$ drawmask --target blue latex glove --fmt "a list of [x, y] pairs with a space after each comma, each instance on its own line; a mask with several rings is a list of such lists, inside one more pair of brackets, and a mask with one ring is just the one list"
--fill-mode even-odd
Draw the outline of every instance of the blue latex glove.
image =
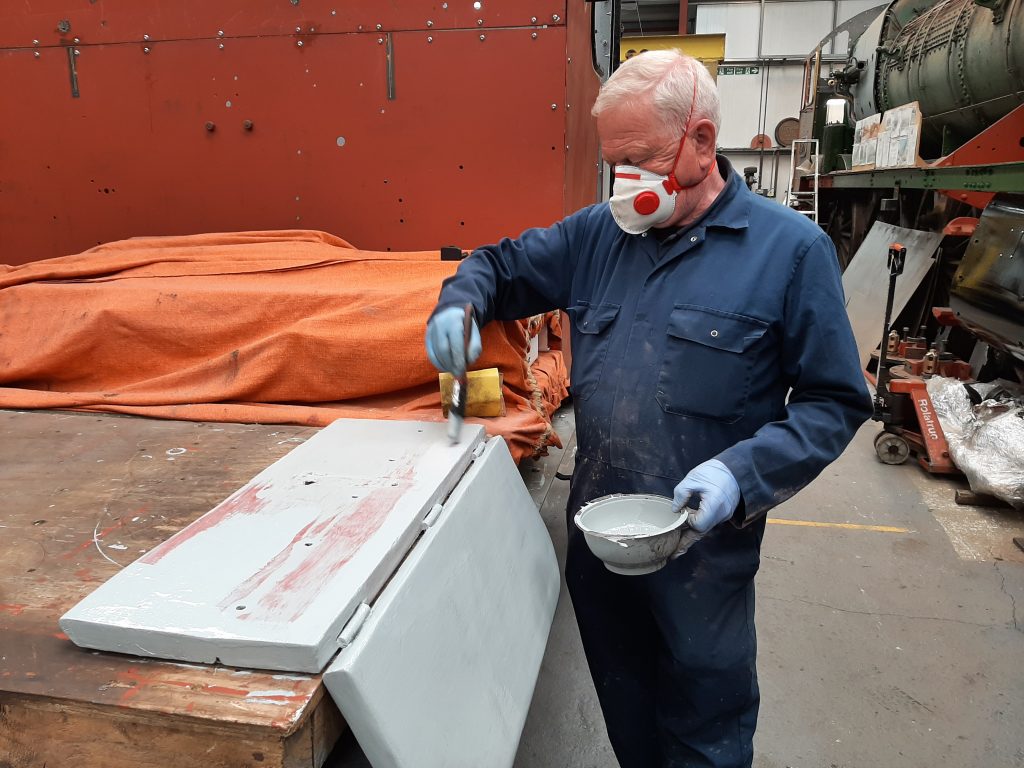
[[680, 556], [713, 527], [731, 518], [737, 507], [741, 497], [740, 488], [728, 467], [716, 459], [711, 459], [695, 467], [674, 489], [673, 508], [677, 512], [688, 506], [693, 507], [698, 500], [700, 506], [690, 511], [689, 527], [685, 528], [680, 544], [673, 557]]
[[428, 322], [426, 334], [426, 350], [431, 363], [439, 370], [458, 376], [465, 372], [468, 365], [473, 363], [481, 354], [482, 348], [480, 333], [474, 317], [472, 323], [471, 340], [467, 351], [464, 336], [465, 311], [463, 307], [449, 307], [440, 311]]

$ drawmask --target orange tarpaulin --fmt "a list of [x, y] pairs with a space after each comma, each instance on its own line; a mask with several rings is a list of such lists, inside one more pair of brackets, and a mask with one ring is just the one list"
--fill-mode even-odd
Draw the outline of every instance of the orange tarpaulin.
[[[456, 262], [441, 262], [437, 252], [389, 253], [359, 251], [339, 238], [317, 231], [280, 231], [131, 239], [96, 247], [81, 254], [11, 267], [0, 265], [0, 408], [73, 408], [189, 420], [302, 424], [321, 427], [340, 417], [442, 420], [436, 372], [426, 358], [423, 342], [425, 324], [443, 279], [455, 272]], [[507, 416], [496, 419], [469, 419], [506, 438], [517, 461], [559, 444], [549, 416], [566, 395], [567, 374], [559, 352], [543, 353], [531, 369], [525, 361], [529, 341], [525, 323], [490, 323], [483, 331], [484, 352], [473, 368], [498, 367], [503, 374]]]

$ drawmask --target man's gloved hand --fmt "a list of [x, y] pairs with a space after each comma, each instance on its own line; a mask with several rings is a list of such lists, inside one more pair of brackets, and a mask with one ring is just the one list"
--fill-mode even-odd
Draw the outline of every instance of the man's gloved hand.
[[473, 322], [467, 360], [467, 350], [464, 336], [465, 308], [453, 305], [440, 311], [428, 322], [426, 334], [426, 350], [431, 363], [439, 370], [458, 376], [465, 372], [468, 365], [473, 363], [479, 356], [482, 350], [480, 333], [474, 318]]
[[678, 512], [687, 506], [694, 506], [693, 502], [699, 501], [699, 507], [690, 511], [689, 527], [685, 528], [678, 548], [672, 558], [679, 557], [714, 526], [732, 517], [740, 500], [740, 489], [730, 470], [721, 462], [716, 459], [711, 459], [695, 467], [674, 489], [673, 509]]

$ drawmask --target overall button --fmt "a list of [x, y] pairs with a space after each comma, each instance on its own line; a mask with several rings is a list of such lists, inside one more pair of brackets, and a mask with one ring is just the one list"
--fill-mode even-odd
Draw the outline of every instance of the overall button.
[[693, 236], [690, 238], [690, 242], [693, 243], [697, 242], [698, 239], [697, 236]]

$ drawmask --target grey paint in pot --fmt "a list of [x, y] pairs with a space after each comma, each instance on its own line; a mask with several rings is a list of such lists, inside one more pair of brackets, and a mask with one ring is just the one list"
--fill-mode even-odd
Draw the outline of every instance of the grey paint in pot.
[[576, 526], [583, 532], [589, 549], [613, 572], [625, 575], [641, 575], [659, 570], [678, 547], [682, 533], [688, 522], [689, 512], [685, 509], [678, 513], [673, 511], [671, 499], [662, 496], [617, 494], [599, 498], [582, 507], [575, 517]]

